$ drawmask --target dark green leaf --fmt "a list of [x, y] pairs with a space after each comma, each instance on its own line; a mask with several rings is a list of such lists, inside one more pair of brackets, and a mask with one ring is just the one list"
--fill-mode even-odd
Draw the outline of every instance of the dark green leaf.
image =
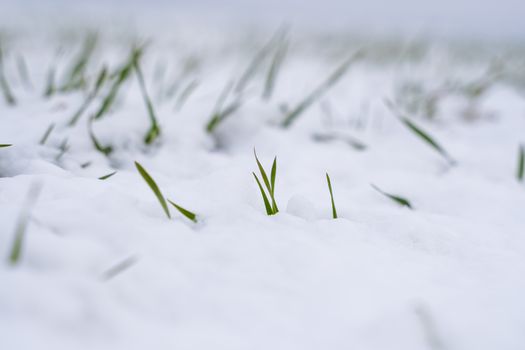
[[148, 185], [155, 195], [163, 209], [165, 213], [168, 218], [171, 218], [170, 212], [165, 199], [156, 183], [146, 170], [137, 162], [135, 160], [135, 165], [138, 171]]

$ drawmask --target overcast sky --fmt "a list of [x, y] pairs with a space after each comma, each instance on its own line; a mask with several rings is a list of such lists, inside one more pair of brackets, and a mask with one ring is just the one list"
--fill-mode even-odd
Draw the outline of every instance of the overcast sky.
[[[88, 7], [92, 13], [98, 9], [106, 12], [113, 12], [137, 17], [158, 16], [160, 20], [171, 13], [189, 12], [195, 15], [202, 14], [224, 18], [240, 18], [245, 21], [274, 24], [285, 21], [294, 25], [327, 28], [346, 28], [367, 33], [391, 33], [414, 34], [420, 33], [450, 36], [525, 39], [525, 0], [446, 0], [436, 1], [414, 0], [244, 0], [59, 0], [0, 0], [0, 4], [5, 3], [4, 9], [13, 9], [19, 13], [31, 15], [40, 14], [43, 6], [52, 9], [54, 13], [71, 10], [82, 13], [83, 9]], [[4, 11], [5, 16], [10, 11]]]

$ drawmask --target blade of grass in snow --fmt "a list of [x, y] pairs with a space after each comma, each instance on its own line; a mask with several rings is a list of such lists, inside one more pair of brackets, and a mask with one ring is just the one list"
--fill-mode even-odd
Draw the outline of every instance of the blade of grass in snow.
[[253, 171], [252, 173], [257, 183], [261, 193], [266, 211], [267, 215], [272, 215], [274, 214], [271, 206], [263, 188], [257, 176]]
[[13, 145], [11, 144], [0, 144], [0, 148], [12, 147], [11, 146]]
[[105, 66], [104, 66], [99, 73], [92, 91], [88, 95], [84, 102], [73, 116], [68, 123], [68, 126], [74, 126], [83, 113], [89, 106], [95, 98], [99, 92], [102, 86], [106, 79], [107, 75], [107, 70]]
[[101, 180], [105, 180], [111, 177], [117, 173], [117, 171], [115, 171], [113, 172], [108, 174], [100, 177], [97, 179]]
[[400, 117], [400, 118], [404, 125], [408, 127], [412, 132], [436, 151], [448, 161], [451, 165], [456, 163], [455, 162], [440, 144], [431, 136], [426, 132], [412, 122], [408, 118]]
[[109, 110], [113, 104], [117, 96], [119, 90], [122, 85], [127, 81], [134, 66], [135, 61], [137, 61], [142, 54], [143, 49], [139, 47], [140, 48], [133, 48], [126, 62], [113, 74], [114, 80], [109, 90], [109, 92], [103, 100], [101, 105], [95, 114], [93, 119], [98, 119], [105, 115]]
[[113, 266], [111, 267], [102, 274], [101, 278], [103, 281], [107, 281], [115, 277], [123, 272], [138, 262], [138, 257], [136, 256], [130, 256], [125, 259], [119, 262]]
[[196, 216], [197, 218], [196, 214], [178, 205], [172, 201], [168, 199], [166, 200], [174, 207], [184, 216], [190, 220], [196, 223], [197, 221]]
[[40, 193], [41, 189], [41, 184], [33, 184], [30, 188], [20, 215], [15, 229], [14, 239], [11, 248], [8, 260], [9, 264], [13, 266], [17, 265], [19, 263], [22, 256], [22, 252], [27, 229], [29, 223], [31, 210], [35, 203]]
[[56, 92], [55, 81], [55, 67], [51, 66], [48, 71], [47, 75], [46, 84], [43, 96], [46, 98], [50, 98]]
[[175, 110], [180, 111], [182, 107], [190, 96], [196, 89], [199, 85], [199, 82], [196, 80], [192, 80], [181, 92], [175, 104]]
[[55, 126], [55, 124], [53, 123], [49, 125], [44, 134], [39, 142], [40, 145], [44, 145], [47, 141]]
[[67, 74], [67, 76], [61, 86], [60, 91], [64, 92], [74, 90], [83, 87], [85, 83], [85, 79], [84, 77], [86, 68], [96, 46], [97, 40], [97, 35], [90, 32], [87, 36], [83, 44], [83, 46], [78, 56], [77, 56]]
[[138, 171], [144, 180], [153, 192], [156, 197], [158, 200], [165, 213], [169, 220], [171, 217], [170, 213], [165, 199], [156, 183], [146, 170], [137, 162], [135, 160], [135, 165]]
[[398, 204], [402, 206], [408, 207], [409, 209], [413, 209], [413, 208], [410, 202], [405, 198], [395, 195], [390, 194], [385, 192], [373, 184], [370, 185], [377, 191], [388, 198], [392, 200]]
[[336, 219], [338, 217], [334, 200], [332, 187], [330, 178], [327, 172], [326, 174], [326, 178], [329, 190], [331, 201], [332, 211], [332, 215], [333, 219]]
[[148, 145], [152, 143], [160, 136], [161, 130], [158, 124], [154, 109], [151, 100], [148, 95], [147, 92], [143, 75], [140, 66], [138, 57], [137, 59], [133, 61], [134, 68], [138, 78], [139, 84], [144, 101], [147, 107], [149, 117], [151, 125], [146, 134], [144, 138], [144, 142]]
[[260, 67], [264, 60], [268, 55], [276, 41], [278, 42], [282, 36], [284, 36], [286, 32], [286, 28], [280, 28], [277, 32], [256, 54], [244, 72], [241, 76], [235, 88], [235, 93], [240, 93], [244, 90], [248, 83], [252, 78]]
[[269, 180], [265, 170], [259, 160], [254, 149], [254, 154], [256, 161], [260, 174], [269, 196], [271, 200], [271, 204], [258, 178], [254, 172], [253, 174], [261, 192], [267, 213], [269, 215], [273, 215], [279, 212], [275, 198], [275, 184], [277, 165], [275, 156], [271, 170], [271, 176]]
[[523, 182], [525, 175], [525, 147], [524, 145], [520, 145], [519, 150], [518, 160], [517, 173], [517, 177], [518, 181]]
[[56, 162], [60, 161], [60, 160], [70, 148], [67, 137], [65, 138], [59, 147], [59, 152], [55, 158]]
[[89, 135], [95, 149], [105, 155], [106, 157], [110, 155], [113, 151], [113, 147], [109, 145], [107, 146], [103, 146], [95, 135], [93, 131], [92, 122], [93, 124], [93, 119], [90, 119], [88, 123], [88, 129]]
[[277, 77], [285, 57], [288, 50], [289, 43], [284, 37], [280, 42], [273, 57], [266, 79], [262, 97], [264, 100], [268, 100], [271, 98], [274, 88]]
[[33, 86], [29, 76], [29, 72], [24, 58], [22, 55], [18, 55], [17, 58], [17, 64], [18, 72], [23, 83], [27, 90], [28, 89], [33, 89]]
[[333, 133], [313, 133], [312, 137], [315, 141], [322, 142], [331, 142], [337, 140], [343, 141], [344, 142], [356, 150], [361, 151], [366, 149], [368, 147], [363, 142], [347, 135], [340, 135]]
[[211, 134], [218, 126], [222, 122], [227, 118], [234, 113], [241, 107], [242, 103], [238, 98], [230, 103], [227, 107], [222, 110], [216, 110], [206, 125], [206, 131]]
[[287, 114], [281, 125], [286, 128], [291, 126], [294, 121], [316, 101], [343, 77], [351, 65], [353, 63], [363, 56], [362, 51], [357, 51], [341, 65], [324, 81], [293, 109]]
[[0, 88], [2, 91], [5, 101], [7, 105], [12, 106], [16, 105], [16, 100], [8, 84], [7, 80], [5, 76], [4, 67], [4, 63], [3, 50], [1, 44], [0, 47]]

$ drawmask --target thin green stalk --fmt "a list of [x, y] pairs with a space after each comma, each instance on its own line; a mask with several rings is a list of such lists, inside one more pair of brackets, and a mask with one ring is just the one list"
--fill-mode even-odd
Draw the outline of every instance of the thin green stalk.
[[372, 187], [381, 194], [385, 196], [400, 205], [406, 207], [410, 209], [413, 209], [413, 207], [410, 202], [410, 201], [403, 197], [391, 194], [388, 193], [382, 190], [373, 184], [371, 184]]
[[149, 117], [151, 125], [144, 137], [144, 142], [148, 145], [152, 143], [160, 136], [161, 130], [158, 124], [154, 109], [151, 100], [148, 95], [145, 84], [144, 78], [142, 72], [140, 68], [139, 59], [133, 61], [135, 71], [139, 82], [139, 84], [144, 101], [147, 107]]
[[291, 126], [294, 121], [316, 101], [321, 97], [334, 85], [343, 77], [353, 63], [362, 57], [363, 55], [362, 51], [357, 51], [341, 65], [324, 81], [315, 89], [293, 109], [287, 114], [281, 125], [281, 126], [286, 128]]
[[4, 65], [3, 50], [1, 46], [0, 47], [0, 88], [2, 91], [5, 100], [7, 104], [7, 105], [12, 106], [16, 105], [16, 99], [13, 94], [6, 79], [4, 69]]
[[49, 125], [42, 137], [40, 141], [39, 142], [40, 145], [44, 145], [47, 141], [55, 126], [55, 124], [53, 123]]
[[14, 239], [11, 248], [8, 260], [9, 264], [12, 266], [18, 265], [21, 259], [23, 247], [28, 225], [30, 220], [31, 211], [40, 193], [42, 185], [37, 183], [38, 184], [32, 184], [27, 195], [26, 199], [17, 223], [15, 230]]
[[84, 102], [73, 116], [68, 123], [68, 126], [74, 126], [77, 122], [84, 112], [89, 106], [98, 94], [107, 77], [107, 70], [105, 66], [104, 66], [99, 73], [92, 91], [88, 95]]
[[115, 172], [112, 172], [106, 175], [102, 176], [97, 179], [101, 180], [105, 180], [113, 176], [117, 173], [117, 171], [113, 171]]
[[451, 156], [448, 153], [432, 136], [408, 119], [400, 116], [400, 119], [404, 125], [408, 127], [412, 132], [447, 160], [452, 166], [455, 162]]
[[109, 110], [113, 104], [121, 87], [128, 79], [136, 61], [139, 59], [143, 52], [143, 50], [140, 46], [139, 48], [133, 48], [127, 61], [113, 74], [114, 80], [111, 86], [107, 95], [103, 100], [101, 105], [95, 114], [93, 119], [99, 119], [103, 117]]
[[326, 174], [326, 178], [329, 190], [331, 201], [332, 211], [332, 215], [333, 219], [337, 219], [338, 218], [335, 204], [334, 200], [332, 187], [330, 178], [327, 172]]
[[519, 182], [523, 182], [523, 181], [525, 177], [525, 147], [524, 145], [520, 145], [518, 159], [517, 174], [517, 178]]
[[167, 203], [158, 186], [154, 180], [149, 174], [139, 163], [135, 161], [135, 165], [139, 173], [155, 195], [168, 219], [171, 219], [171, 217]]
[[196, 223], [197, 221], [197, 215], [194, 213], [178, 205], [172, 201], [168, 199], [166, 200], [178, 211], [184, 216], [190, 220]]

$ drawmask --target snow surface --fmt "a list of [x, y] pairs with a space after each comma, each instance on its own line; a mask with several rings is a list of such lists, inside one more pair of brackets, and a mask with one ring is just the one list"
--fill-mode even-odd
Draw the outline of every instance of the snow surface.
[[[237, 79], [271, 33], [218, 27], [182, 26], [173, 31], [127, 31], [118, 26], [104, 32], [87, 73], [91, 79], [103, 62], [113, 69], [123, 61], [136, 34], [152, 39], [141, 63], [162, 129], [162, 138], [149, 148], [141, 142], [149, 120], [134, 74], [110, 114], [93, 124], [101, 143], [113, 145], [115, 151], [108, 159], [93, 148], [87, 130], [87, 117], [101, 104], [100, 95], [74, 129], [64, 125], [85, 99], [83, 91], [42, 98], [48, 68], [56, 64], [59, 83], [82, 44], [84, 31], [70, 27], [32, 32], [26, 28], [11, 28], [3, 33], [4, 69], [18, 105], [0, 104], [0, 143], [14, 145], [0, 150], [0, 252], [5, 263], [0, 264], [0, 349], [34, 349], [313, 349], [420, 350], [424, 349], [517, 350], [525, 348], [525, 185], [516, 180], [518, 146], [525, 141], [525, 102], [523, 90], [509, 79], [498, 79], [476, 100], [454, 92], [439, 100], [436, 116], [430, 120], [420, 111], [408, 116], [432, 134], [458, 162], [454, 167], [407, 129], [385, 104], [385, 98], [403, 105], [400, 85], [413, 81], [428, 92], [452, 82], [459, 84], [479, 81], [497, 58], [516, 80], [523, 57], [515, 48], [450, 46], [445, 43], [388, 39], [372, 41], [344, 35], [325, 36], [291, 31], [292, 42], [270, 102], [260, 100], [268, 62], [249, 83], [244, 105], [210, 136], [203, 129], [226, 82]], [[367, 56], [353, 66], [345, 77], [286, 130], [278, 126], [282, 105], [293, 107], [346, 57], [364, 45]], [[252, 171], [256, 171], [253, 148], [266, 168], [277, 155], [276, 196], [281, 212], [267, 217]], [[40, 183], [43, 190], [33, 206], [19, 266], [7, 264], [16, 226], [31, 184]], [[139, 161], [156, 180], [164, 195], [198, 214], [199, 222], [195, 225], [173, 210], [169, 221], [132, 162]], [[175, 80], [187, 86], [194, 78], [200, 83], [178, 112], [174, 108], [176, 97], [165, 98], [166, 90]], [[415, 210], [401, 207], [373, 189], [371, 184], [410, 200]], [[27, 61], [32, 87], [25, 87], [17, 69], [18, 54]], [[339, 219], [333, 220], [324, 172], [330, 173]], [[109, 280], [103, 278], [109, 269], [130, 258], [136, 262]], [[367, 145], [366, 150], [356, 150], [344, 141], [349, 136]], [[37, 144], [50, 124], [57, 124], [45, 145]], [[59, 147], [66, 138], [70, 147], [59, 159]], [[339, 137], [331, 142], [320, 142], [319, 134]], [[189, 61], [197, 65], [184, 76], [181, 72]], [[115, 176], [103, 181], [97, 178], [117, 170]]]

